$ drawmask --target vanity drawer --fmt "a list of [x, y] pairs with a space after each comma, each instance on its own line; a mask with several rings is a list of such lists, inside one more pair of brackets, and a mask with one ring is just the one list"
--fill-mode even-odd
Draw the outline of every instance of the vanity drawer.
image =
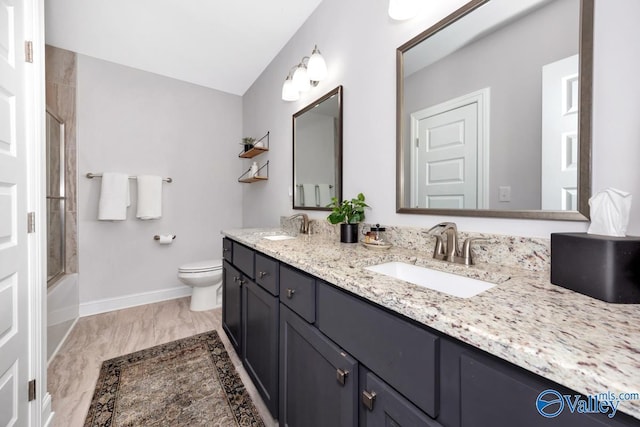
[[290, 267], [281, 264], [279, 269], [280, 275], [280, 301], [310, 323], [314, 322], [316, 317], [315, 306], [315, 298], [316, 282], [314, 278]]
[[439, 402], [438, 356], [439, 337], [381, 309], [318, 280], [317, 326], [326, 335], [431, 417], [436, 418], [438, 414]]
[[254, 278], [254, 251], [251, 249], [236, 242], [233, 242], [232, 254], [233, 264], [241, 271], [246, 275], [252, 279]]
[[256, 283], [273, 295], [278, 297], [279, 287], [279, 262], [256, 252], [255, 259], [255, 263]]
[[233, 242], [229, 239], [227, 238], [223, 238], [223, 250], [222, 248], [223, 254], [223, 259], [227, 260], [229, 263], [233, 262], [232, 253]]

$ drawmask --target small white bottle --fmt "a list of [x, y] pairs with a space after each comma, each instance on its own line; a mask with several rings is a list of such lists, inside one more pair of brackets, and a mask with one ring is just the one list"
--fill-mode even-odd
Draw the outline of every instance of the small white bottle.
[[251, 166], [250, 173], [251, 177], [256, 177], [258, 173], [258, 165], [256, 161], [254, 161]]

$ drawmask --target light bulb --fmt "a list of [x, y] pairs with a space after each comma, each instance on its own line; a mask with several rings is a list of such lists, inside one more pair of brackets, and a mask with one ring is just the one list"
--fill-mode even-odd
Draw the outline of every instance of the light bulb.
[[283, 85], [282, 92], [282, 99], [285, 101], [297, 101], [300, 96], [298, 91], [295, 87], [291, 78], [288, 76]]
[[299, 64], [295, 71], [293, 75], [293, 83], [296, 89], [300, 92], [304, 92], [308, 91], [311, 87], [306, 67], [302, 64]]
[[326, 63], [316, 45], [311, 56], [308, 61], [307, 72], [308, 76], [311, 81], [320, 81], [327, 77], [327, 68]]
[[388, 13], [391, 18], [395, 20], [406, 20], [415, 17], [418, 13], [420, 9], [422, 0], [389, 0], [389, 6]]

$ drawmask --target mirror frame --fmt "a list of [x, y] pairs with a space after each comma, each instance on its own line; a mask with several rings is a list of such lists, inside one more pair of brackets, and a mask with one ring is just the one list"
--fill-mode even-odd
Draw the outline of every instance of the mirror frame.
[[297, 210], [331, 211], [331, 207], [295, 206], [296, 177], [295, 175], [296, 169], [295, 165], [296, 143], [296, 136], [295, 123], [297, 118], [307, 112], [314, 108], [319, 104], [327, 100], [336, 95], [338, 96], [338, 131], [337, 135], [338, 139], [337, 148], [335, 155], [336, 180], [334, 193], [337, 200], [342, 200], [343, 154], [343, 98], [342, 94], [343, 90], [342, 84], [333, 89], [321, 97], [315, 100], [292, 116], [292, 188], [294, 193], [292, 199], [292, 209]]
[[492, 0], [472, 0], [467, 3], [434, 25], [402, 45], [396, 51], [396, 196], [396, 212], [410, 214], [513, 218], [585, 221], [589, 221], [589, 207], [588, 200], [591, 196], [592, 111], [593, 47], [594, 0], [580, 0], [579, 55], [580, 80], [579, 97], [579, 127], [578, 204], [578, 211], [529, 210], [453, 209], [419, 208], [402, 207], [405, 192], [403, 168], [404, 164], [403, 120], [404, 88], [404, 69], [403, 54], [432, 35], [452, 24]]

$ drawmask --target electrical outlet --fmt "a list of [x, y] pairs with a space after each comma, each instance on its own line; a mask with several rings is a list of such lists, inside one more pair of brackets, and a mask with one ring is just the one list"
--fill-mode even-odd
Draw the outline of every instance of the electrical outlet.
[[509, 186], [500, 186], [499, 189], [499, 201], [502, 202], [510, 202], [511, 200], [511, 187]]

